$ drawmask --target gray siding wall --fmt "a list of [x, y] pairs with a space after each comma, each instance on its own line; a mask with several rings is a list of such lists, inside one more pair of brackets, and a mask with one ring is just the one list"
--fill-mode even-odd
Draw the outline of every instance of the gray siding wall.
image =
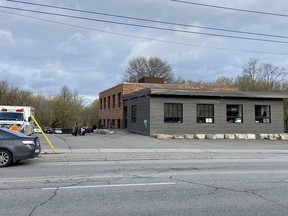
[[[150, 117], [150, 136], [155, 133], [176, 134], [187, 134], [204, 133], [208, 134], [221, 133], [280, 133], [284, 132], [283, 107], [283, 100], [264, 100], [242, 99], [212, 99], [169, 97], [151, 97], [150, 110], [151, 114]], [[183, 123], [164, 123], [164, 103], [183, 103]], [[197, 115], [196, 111], [197, 104], [214, 104], [214, 123], [210, 124], [200, 123], [196, 123]], [[226, 104], [239, 104], [243, 105], [243, 123], [226, 123]], [[255, 105], [271, 105], [271, 123], [255, 123]]]
[[[145, 135], [150, 135], [150, 129], [149, 125], [150, 121], [149, 122], [150, 116], [150, 98], [148, 95], [147, 97], [133, 98], [135, 99], [125, 100], [124, 102], [124, 106], [127, 106], [127, 130], [129, 130], [133, 132]], [[132, 110], [131, 108], [133, 104], [137, 106], [136, 122], [134, 123], [131, 122]], [[147, 120], [147, 127], [145, 126], [144, 121]]]

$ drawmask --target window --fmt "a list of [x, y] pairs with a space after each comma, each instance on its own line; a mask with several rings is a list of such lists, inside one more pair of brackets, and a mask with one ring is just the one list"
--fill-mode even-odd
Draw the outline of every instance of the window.
[[115, 108], [115, 102], [116, 104], [115, 99], [115, 93], [112, 97], [112, 108]]
[[271, 123], [271, 118], [270, 105], [255, 105], [255, 122], [258, 123]]
[[121, 107], [121, 93], [118, 93], [118, 107]]
[[102, 110], [102, 99], [100, 99], [100, 110]]
[[227, 123], [243, 123], [243, 107], [242, 105], [238, 105], [234, 104], [236, 105], [227, 105], [226, 107], [226, 111]]
[[131, 117], [131, 122], [134, 123], [136, 122], [137, 112], [137, 106], [136, 105], [132, 105], [131, 110], [132, 108]]
[[183, 105], [178, 103], [165, 103], [164, 106], [164, 123], [183, 123]]
[[104, 111], [106, 108], [106, 98], [104, 98]]
[[197, 123], [214, 123], [214, 105], [212, 104], [197, 104]]
[[110, 100], [111, 100], [109, 95], [108, 98], [108, 109], [110, 109]]

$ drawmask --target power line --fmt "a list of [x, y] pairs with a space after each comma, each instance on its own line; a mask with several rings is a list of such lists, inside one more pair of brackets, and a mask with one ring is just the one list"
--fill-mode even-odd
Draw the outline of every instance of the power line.
[[219, 28], [194, 25], [185, 24], [173, 22], [163, 21], [159, 21], [155, 20], [129, 16], [117, 15], [109, 13], [98, 12], [94, 11], [83, 10], [65, 7], [63, 7], [51, 5], [36, 3], [14, 0], [5, 0], [11, 2], [15, 2], [25, 4], [38, 6], [51, 8], [56, 9], [66, 10], [70, 11], [86, 13], [113, 17], [140, 21], [149, 22], [161, 24], [176, 25], [176, 26], [189, 27], [203, 29], [219, 31], [235, 33], [245, 34], [261, 36], [269, 37], [284, 38], [288, 39], [288, 36], [270, 34], [253, 32], [243, 31], [228, 29]]
[[0, 12], [11, 14], [24, 17], [33, 19], [52, 23], [57, 24], [65, 25], [66, 26], [79, 28], [84, 29], [101, 32], [111, 34], [127, 37], [137, 38], [138, 39], [154, 41], [166, 43], [181, 45], [197, 47], [212, 49], [241, 52], [252, 53], [269, 54], [286, 56], [288, 53], [278, 52], [279, 53], [273, 52], [259, 51], [253, 50], [249, 50], [235, 49], [219, 47], [207, 46], [200, 45], [187, 43], [172, 41], [165, 40], [152, 38], [136, 36], [134, 35], [120, 33], [102, 30], [89, 27], [80, 26], [72, 24], [55, 21], [45, 19], [41, 18], [38, 18], [26, 15], [0, 10]]
[[151, 26], [136, 24], [127, 23], [115, 21], [110, 21], [101, 19], [91, 18], [79, 16], [70, 15], [55, 13], [41, 11], [19, 8], [4, 6], [0, 6], [0, 8], [10, 9], [35, 13], [43, 14], [48, 15], [58, 16], [70, 18], [86, 20], [99, 22], [103, 22], [105, 23], [122, 25], [129, 26], [159, 30], [168, 31], [185, 33], [202, 35], [209, 36], [225, 37], [226, 38], [239, 39], [257, 41], [287, 44], [288, 42], [288, 41], [276, 40], [265, 39], [246, 37], [239, 36], [223, 35], [219, 34], [207, 33], [191, 31], [175, 29], [160, 27]]
[[219, 47], [207, 46], [200, 45], [187, 43], [181, 42], [172, 41], [160, 39], [151, 38], [138, 36], [134, 35], [126, 34], [115, 32], [102, 30], [89, 27], [80, 26], [78, 25], [72, 24], [56, 21], [49, 20], [41, 18], [38, 18], [31, 16], [15, 13], [13, 12], [0, 10], [0, 12], [11, 14], [28, 18], [51, 23], [63, 25], [71, 27], [79, 28], [84, 29], [100, 32], [117, 35], [127, 37], [135, 38], [145, 40], [161, 42], [165, 43], [181, 45], [197, 47], [212, 49], [216, 49], [220, 50], [231, 51], [241, 52], [252, 53], [269, 54], [286, 56], [288, 53], [278, 52], [279, 53], [273, 52], [259, 51], [253, 50], [249, 50], [235, 49]]
[[284, 14], [275, 13], [267, 12], [252, 10], [243, 9], [228, 7], [214, 5], [208, 4], [199, 3], [195, 2], [188, 1], [176, 0], [169, 0], [171, 1], [180, 3], [191, 4], [199, 6], [211, 7], [214, 8], [230, 10], [238, 11], [242, 12], [253, 13], [265, 15], [276, 16], [284, 17], [288, 17], [288, 15]]

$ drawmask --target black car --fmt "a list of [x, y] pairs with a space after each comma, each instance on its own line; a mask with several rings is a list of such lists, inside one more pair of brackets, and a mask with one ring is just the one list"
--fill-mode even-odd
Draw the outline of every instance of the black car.
[[53, 133], [53, 129], [50, 127], [45, 127], [44, 130], [44, 132], [48, 134], [52, 134]]
[[6, 167], [12, 164], [12, 163], [16, 163], [22, 160], [38, 157], [41, 151], [41, 147], [40, 145], [39, 138], [37, 137], [26, 136], [26, 135], [19, 132], [17, 132], [10, 130], [6, 128], [0, 128], [0, 167]]

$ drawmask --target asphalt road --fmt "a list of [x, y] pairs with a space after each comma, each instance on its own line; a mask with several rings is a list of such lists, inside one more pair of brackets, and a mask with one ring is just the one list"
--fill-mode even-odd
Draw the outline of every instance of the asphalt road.
[[288, 159], [283, 159], [264, 160], [216, 160], [140, 161], [121, 161], [107, 162], [103, 161], [85, 162], [41, 162], [33, 160], [26, 161], [12, 167], [1, 169], [0, 176], [1, 203], [0, 201], [1, 215], [25, 216], [66, 215], [162, 215], [230, 215], [268, 215], [288, 215]]

